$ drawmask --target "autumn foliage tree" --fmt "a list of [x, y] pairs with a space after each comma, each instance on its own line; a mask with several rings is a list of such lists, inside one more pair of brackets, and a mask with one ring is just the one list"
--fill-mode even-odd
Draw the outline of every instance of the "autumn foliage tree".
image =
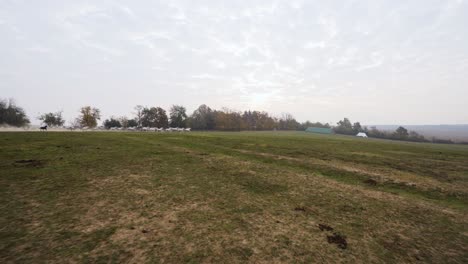
[[283, 130], [297, 130], [300, 126], [300, 125], [291, 114], [285, 112], [279, 120], [278, 125], [278, 129]]
[[223, 111], [216, 111], [215, 114], [215, 127], [217, 130], [228, 131], [240, 131], [243, 127], [243, 122], [241, 114], [238, 112], [225, 108], [221, 110]]
[[80, 109], [80, 111], [79, 122], [82, 127], [86, 127], [93, 128], [97, 126], [97, 121], [101, 118], [99, 109], [89, 106], [85, 106]]
[[244, 124], [244, 129], [251, 130], [273, 130], [276, 126], [275, 120], [274, 118], [269, 116], [270, 115], [266, 112], [254, 111], [244, 111], [242, 117]]

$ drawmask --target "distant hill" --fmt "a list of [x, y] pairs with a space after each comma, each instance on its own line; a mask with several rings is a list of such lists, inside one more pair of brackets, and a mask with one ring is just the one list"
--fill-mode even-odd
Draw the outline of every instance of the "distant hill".
[[[462, 124], [458, 125], [401, 125], [409, 130], [415, 131], [423, 135], [427, 138], [435, 137], [443, 139], [450, 139], [456, 141], [468, 141], [468, 124]], [[398, 125], [368, 125], [368, 127], [374, 126], [378, 129], [382, 130], [393, 131], [400, 126]]]

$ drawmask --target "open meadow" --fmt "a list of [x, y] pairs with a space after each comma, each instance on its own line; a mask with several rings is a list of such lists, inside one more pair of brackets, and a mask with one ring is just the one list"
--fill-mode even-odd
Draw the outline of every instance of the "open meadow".
[[330, 135], [319, 135], [300, 132], [194, 132], [188, 133], [76, 132], [0, 132], [0, 263], [57, 263], [80, 262], [107, 263], [246, 263], [468, 263], [468, 146], [401, 142]]

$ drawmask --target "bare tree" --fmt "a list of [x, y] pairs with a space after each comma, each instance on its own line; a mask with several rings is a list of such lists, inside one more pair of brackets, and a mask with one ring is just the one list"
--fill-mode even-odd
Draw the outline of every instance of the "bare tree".
[[281, 118], [279, 120], [279, 129], [284, 130], [294, 130], [298, 129], [299, 125], [300, 125], [290, 113], [283, 113]]
[[142, 120], [144, 116], [144, 111], [143, 113], [144, 107], [142, 105], [138, 105], [134, 107], [135, 111], [135, 115], [136, 115], [135, 119], [138, 125], [138, 126], [142, 126]]
[[74, 119], [70, 121], [69, 122], [71, 131], [72, 130], [73, 130], [81, 127], [80, 120], [79, 118], [76, 118]]
[[125, 116], [121, 116], [123, 117], [118, 118], [118, 120], [120, 123], [122, 127], [126, 128], [128, 127], [128, 123], [129, 121], [127, 117]]

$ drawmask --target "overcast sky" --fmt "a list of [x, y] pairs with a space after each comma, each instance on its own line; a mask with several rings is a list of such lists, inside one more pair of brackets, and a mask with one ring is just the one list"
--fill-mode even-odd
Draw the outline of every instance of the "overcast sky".
[[0, 98], [14, 98], [32, 118], [43, 112], [63, 110], [67, 120], [77, 116], [80, 106], [91, 105], [100, 108], [104, 116], [131, 116], [134, 105], [160, 106], [167, 109], [173, 104], [182, 104], [191, 112], [203, 102], [213, 108], [227, 107], [237, 110], [254, 109], [267, 111], [276, 115], [289, 111], [299, 120], [335, 122], [344, 117], [366, 124], [443, 124], [468, 123], [468, 0], [427, 0], [273, 1], [192, 1], [66, 1], [0, 0]]

